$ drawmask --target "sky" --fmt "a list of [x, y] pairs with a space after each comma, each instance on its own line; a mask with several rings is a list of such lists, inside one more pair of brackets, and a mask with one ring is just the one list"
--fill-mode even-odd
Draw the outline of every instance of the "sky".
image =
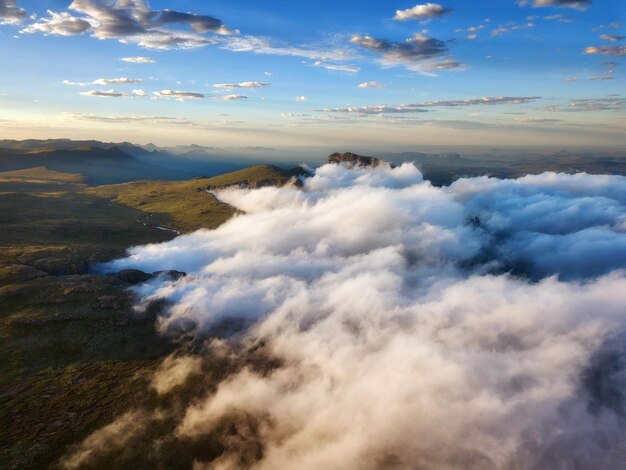
[[417, 150], [421, 146], [491, 146], [617, 148], [626, 146], [626, 105], [624, 69], [626, 50], [626, 10], [622, 0], [448, 0], [437, 3], [406, 1], [219, 0], [213, 1], [157, 0], [0, 0], [0, 138], [68, 138], [172, 145], [193, 143], [218, 147], [326, 147]]

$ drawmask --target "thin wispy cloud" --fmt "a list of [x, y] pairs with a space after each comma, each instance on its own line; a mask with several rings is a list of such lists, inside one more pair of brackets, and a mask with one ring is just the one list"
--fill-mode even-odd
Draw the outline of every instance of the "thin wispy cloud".
[[158, 98], [169, 99], [174, 99], [178, 101], [193, 100], [202, 99], [206, 96], [201, 93], [185, 91], [178, 91], [174, 90], [164, 89], [165, 90], [157, 91], [153, 92], [153, 95]]
[[262, 82], [248, 81], [249, 82], [229, 83], [224, 83], [214, 84], [213, 87], [218, 88], [230, 89], [239, 88], [261, 88], [270, 86], [270, 84], [266, 82]]
[[565, 105], [552, 105], [545, 108], [546, 111], [579, 112], [606, 111], [620, 111], [626, 109], [626, 99], [618, 97], [612, 97], [610, 98], [588, 98], [571, 100]]
[[391, 105], [384, 105], [353, 107], [324, 109], [318, 111], [338, 113], [375, 114], [387, 114], [418, 113], [427, 112], [429, 108], [435, 108], [439, 107], [448, 108], [453, 108], [477, 106], [514, 105], [528, 104], [540, 99], [540, 97], [504, 97], [486, 97], [462, 100], [446, 100], [419, 102], [407, 104]]
[[328, 63], [321, 61], [315, 61], [312, 65], [316, 67], [320, 67], [328, 70], [348, 73], [352, 74], [357, 73], [361, 70], [360, 67], [354, 65], [338, 64], [334, 64]]
[[615, 35], [609, 34], [603, 34], [599, 36], [600, 39], [613, 42], [618, 42], [623, 40], [626, 39], [626, 36]]
[[585, 10], [592, 4], [592, 0], [518, 0], [518, 3], [523, 6], [544, 7], [564, 7], [576, 9], [581, 10]]
[[125, 57], [120, 59], [121, 61], [129, 63], [141, 64], [152, 63], [156, 63], [156, 60], [152, 58], [148, 57], [139, 56], [137, 57]]
[[626, 56], [626, 46], [590, 46], [584, 49], [584, 54], [597, 54], [609, 56], [615, 56], [617, 57]]
[[139, 83], [145, 81], [142, 79], [133, 79], [126, 77], [122, 77], [118, 78], [109, 78], [111, 79], [104, 78], [100, 78], [90, 82], [77, 82], [66, 80], [62, 81], [64, 85], [73, 86], [103, 85], [125, 85]]
[[128, 93], [119, 91], [112, 89], [109, 90], [92, 90], [80, 92], [81, 95], [86, 96], [96, 97], [103, 98], [128, 98], [134, 95]]
[[110, 124], [114, 124], [122, 122], [127, 123], [141, 123], [150, 125], [154, 124], [167, 125], [194, 126], [194, 122], [186, 118], [177, 117], [138, 115], [139, 116], [129, 115], [116, 115], [112, 116], [77, 113], [64, 113], [63, 116], [69, 119], [84, 121]]
[[235, 101], [244, 100], [248, 99], [248, 97], [243, 95], [229, 94], [231, 95], [226, 95], [220, 98], [223, 100], [226, 101]]

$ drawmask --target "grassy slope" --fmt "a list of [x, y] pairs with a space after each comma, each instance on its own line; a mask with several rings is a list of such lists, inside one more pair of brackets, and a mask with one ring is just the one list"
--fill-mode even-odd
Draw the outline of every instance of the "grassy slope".
[[198, 178], [181, 182], [159, 181], [143, 181], [89, 188], [86, 193], [109, 199], [117, 203], [151, 213], [157, 213], [169, 216], [171, 221], [170, 226], [181, 231], [191, 231], [201, 228], [215, 228], [231, 217], [236, 212], [233, 208], [218, 201], [213, 195], [201, 190], [211, 186], [223, 186], [266, 181], [274, 181], [279, 184], [287, 181], [292, 173], [270, 165], [259, 165], [219, 176], [208, 178]]
[[[85, 262], [120, 256], [128, 246], [166, 240], [176, 234], [158, 229], [154, 225], [173, 227], [183, 231], [216, 227], [232, 215], [235, 210], [197, 188], [272, 180], [283, 183], [290, 173], [271, 166], [259, 166], [214, 178], [195, 179], [183, 182], [141, 182], [86, 188], [80, 176], [54, 172], [41, 168], [0, 174], [0, 356], [0, 468], [48, 468], [59, 459], [67, 448], [124, 411], [146, 399], [146, 379], [161, 357], [172, 350], [172, 345], [155, 333], [152, 316], [136, 316], [125, 284], [114, 277], [84, 274]], [[49, 275], [56, 270], [64, 275]]]

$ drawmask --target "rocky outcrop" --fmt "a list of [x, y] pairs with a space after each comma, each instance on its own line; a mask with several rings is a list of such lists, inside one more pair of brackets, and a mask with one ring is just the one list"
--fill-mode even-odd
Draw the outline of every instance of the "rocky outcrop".
[[361, 156], [350, 152], [342, 153], [337, 152], [332, 154], [328, 157], [327, 163], [334, 164], [341, 164], [350, 168], [359, 167], [368, 167], [375, 168], [381, 166], [394, 167], [391, 163], [375, 157]]
[[120, 271], [115, 274], [116, 277], [122, 281], [131, 284], [137, 284], [145, 282], [151, 279], [153, 276], [140, 270], [134, 269], [126, 269]]
[[156, 277], [159, 277], [168, 281], [175, 281], [187, 275], [186, 273], [174, 270], [167, 270], [157, 271], [150, 274], [136, 269], [127, 269], [117, 272], [115, 275], [116, 278], [128, 284], [138, 284], [146, 282]]
[[184, 272], [173, 270], [166, 270], [164, 271], [157, 271], [153, 273], [153, 276], [162, 278], [169, 281], [175, 281], [181, 279], [181, 278], [186, 276], [186, 273]]

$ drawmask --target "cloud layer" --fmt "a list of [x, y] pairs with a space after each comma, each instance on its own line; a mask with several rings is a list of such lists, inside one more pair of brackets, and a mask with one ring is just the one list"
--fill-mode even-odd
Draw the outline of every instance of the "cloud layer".
[[[626, 214], [626, 177], [546, 173], [509, 181], [487, 177], [460, 180], [445, 188], [432, 187], [412, 164], [396, 168], [356, 169], [327, 165], [305, 180], [303, 189], [223, 190], [217, 197], [245, 212], [214, 231], [200, 231], [163, 244], [134, 248], [128, 258], [114, 262], [108, 269], [139, 268], [148, 271], [178, 268], [189, 275], [177, 281], [155, 280], [136, 289], [143, 302], [165, 298], [170, 304], [158, 323], [163, 333], [203, 339], [227, 320], [246, 328], [229, 340], [235, 357], [262, 350], [269, 367], [243, 367], [186, 405], [170, 432], [172, 437], [188, 445], [219, 434], [223, 451], [212, 468], [476, 468], [618, 468], [624, 458], [624, 335], [626, 331]], [[196, 361], [165, 362], [153, 383], [165, 393], [200, 370]]]

